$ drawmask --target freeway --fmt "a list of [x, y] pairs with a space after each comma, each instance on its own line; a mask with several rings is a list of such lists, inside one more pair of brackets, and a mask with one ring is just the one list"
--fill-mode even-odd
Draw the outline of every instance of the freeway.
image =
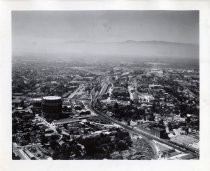
[[174, 144], [171, 142], [167, 140], [161, 139], [150, 134], [144, 131], [139, 129], [135, 129], [132, 127], [124, 124], [120, 122], [115, 119], [114, 119], [103, 113], [94, 108], [94, 104], [92, 103], [90, 107], [95, 113], [110, 121], [111, 121], [121, 126], [125, 129], [129, 131], [137, 134], [143, 137], [147, 140], [151, 140], [149, 141], [155, 140], [161, 143], [165, 144], [174, 148], [182, 152], [186, 153], [190, 153], [194, 155], [196, 157], [198, 157], [199, 156], [198, 151], [192, 149], [187, 147], [180, 146], [176, 144]]
[[[115, 123], [120, 126], [127, 130], [128, 132], [137, 134], [139, 135], [139, 133], [138, 133], [128, 126], [127, 126], [116, 120], [112, 118], [105, 114], [104, 114], [101, 112], [95, 109], [92, 105], [88, 105], [88, 108], [95, 113], [100, 116], [104, 118], [104, 119], [112, 122]], [[158, 157], [158, 153], [157, 148], [156, 148], [154, 143], [149, 139], [147, 137], [143, 137], [141, 134], [140, 136], [142, 137], [148, 142], [152, 148], [155, 154], [154, 158], [157, 159]]]
[[69, 95], [68, 99], [71, 99], [79, 92], [84, 88], [84, 85], [80, 85], [74, 92]]
[[195, 157], [199, 157], [199, 150], [195, 149], [185, 146], [178, 144], [172, 143], [171, 141], [159, 138], [149, 133], [139, 129], [134, 128], [130, 126], [124, 124], [101, 112], [96, 109], [95, 110], [95, 105], [97, 101], [98, 97], [97, 95], [94, 99], [95, 100], [91, 99], [91, 102], [90, 109], [96, 113], [97, 114], [108, 120], [121, 126], [125, 129], [131, 132], [133, 132], [143, 137], [147, 140], [151, 140], [147, 142], [152, 142], [152, 140], [156, 140], [156, 141], [167, 145], [173, 147], [173, 148], [185, 153], [190, 153], [194, 155]]

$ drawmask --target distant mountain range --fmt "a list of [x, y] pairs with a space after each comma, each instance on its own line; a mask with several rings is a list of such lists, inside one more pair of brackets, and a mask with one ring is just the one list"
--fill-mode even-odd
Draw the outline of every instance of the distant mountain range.
[[185, 45], [194, 45], [198, 46], [196, 44], [184, 43], [175, 42], [163, 41], [155, 41], [157, 40], [151, 41], [144, 41], [128, 40], [124, 41], [112, 42], [105, 42], [89, 41], [76, 41], [68, 40], [70, 41], [66, 41], [66, 43], [76, 43], [80, 44], [81, 43], [96, 44], [170, 44]]
[[30, 42], [30, 41], [23, 43], [27, 45], [23, 48], [25, 49], [18, 48], [18, 44], [12, 46], [14, 47], [13, 52], [13, 56], [22, 56], [26, 55], [31, 56], [46, 56], [51, 57], [49, 56], [57, 57], [55, 56], [64, 57], [69, 57], [73, 58], [76, 56], [77, 58], [80, 57], [84, 59], [98, 59], [106, 57], [107, 58], [111, 58], [115, 57], [118, 58], [122, 57], [126, 57], [133, 58], [131, 57], [139, 58], [144, 57], [148, 58], [152, 57], [163, 58], [189, 58], [198, 59], [199, 55], [199, 45], [193, 44], [178, 43], [174, 42], [156, 41], [138, 41], [128, 40], [121, 42], [99, 42], [77, 41], [54, 41], [48, 42], [43, 41], [38, 43]]
[[181, 57], [190, 58], [198, 58], [199, 52], [199, 46], [195, 44], [189, 44], [172, 42], [156, 41], [140, 41], [126, 40], [128, 41], [118, 42], [69, 42], [67, 43], [69, 48], [73, 48], [77, 53], [84, 52], [87, 54], [109, 55], [124, 56], [146, 56], [151, 57], [149, 56], [166, 57], [178, 57], [183, 58]]

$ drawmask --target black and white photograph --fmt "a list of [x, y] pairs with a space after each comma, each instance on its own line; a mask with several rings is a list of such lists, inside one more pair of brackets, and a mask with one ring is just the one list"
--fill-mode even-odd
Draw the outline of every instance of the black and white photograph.
[[199, 10], [96, 10], [54, 11], [35, 10], [35, 11], [13, 10], [11, 14], [12, 46], [12, 98], [11, 102], [12, 112], [12, 160], [199, 160], [200, 124], [199, 85]]

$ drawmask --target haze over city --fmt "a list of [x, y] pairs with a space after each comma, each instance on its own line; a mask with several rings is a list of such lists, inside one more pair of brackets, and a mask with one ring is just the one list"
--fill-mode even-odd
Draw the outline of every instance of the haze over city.
[[70, 59], [75, 57], [81, 57], [85, 59], [100, 59], [108, 56], [117, 57], [121, 56], [128, 57], [144, 57], [189, 58], [198, 59], [199, 51], [199, 19], [197, 11], [37, 11], [32, 12], [26, 11], [13, 11], [12, 16], [13, 52], [13, 56], [22, 56], [27, 55], [35, 57], [43, 57], [50, 58], [50, 56]]

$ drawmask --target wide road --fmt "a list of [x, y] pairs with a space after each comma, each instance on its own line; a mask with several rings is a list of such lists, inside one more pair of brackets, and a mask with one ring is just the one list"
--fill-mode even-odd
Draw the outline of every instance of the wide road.
[[18, 144], [14, 143], [12, 145], [12, 150], [15, 154], [21, 158], [21, 160], [31, 160], [25, 153], [22, 148], [22, 147], [16, 145]]
[[136, 132], [131, 128], [112, 118], [105, 114], [104, 114], [101, 112], [95, 109], [93, 106], [89, 105], [88, 104], [88, 108], [98, 115], [103, 117], [104, 119], [112, 122], [117, 124], [118, 125], [119, 125], [129, 132], [129, 133], [133, 133], [137, 134], [145, 139], [152, 148], [155, 154], [154, 158], [156, 158], [154, 159], [158, 158], [158, 155], [157, 148], [156, 148], [154, 143], [149, 139], [147, 137], [143, 136]]
[[72, 93], [68, 96], [68, 99], [71, 99], [79, 92], [84, 88], [84, 85], [79, 85], [79, 87]]
[[57, 125], [65, 124], [69, 123], [78, 122], [82, 120], [82, 119], [86, 119], [94, 116], [92, 115], [86, 115], [86, 116], [74, 118], [67, 118], [54, 121], [54, 124]]
[[108, 120], [113, 122], [121, 126], [125, 129], [131, 132], [133, 132], [143, 137], [147, 140], [151, 140], [149, 141], [155, 140], [161, 143], [165, 144], [174, 148], [185, 153], [190, 153], [194, 155], [196, 157], [198, 157], [199, 156], [197, 151], [195, 151], [186, 147], [181, 147], [172, 143], [167, 140], [161, 139], [150, 134], [142, 130], [136, 129], [133, 128], [120, 122], [115, 119], [114, 119], [103, 113], [95, 109], [93, 105], [91, 105], [90, 108], [97, 114], [103, 117]]

